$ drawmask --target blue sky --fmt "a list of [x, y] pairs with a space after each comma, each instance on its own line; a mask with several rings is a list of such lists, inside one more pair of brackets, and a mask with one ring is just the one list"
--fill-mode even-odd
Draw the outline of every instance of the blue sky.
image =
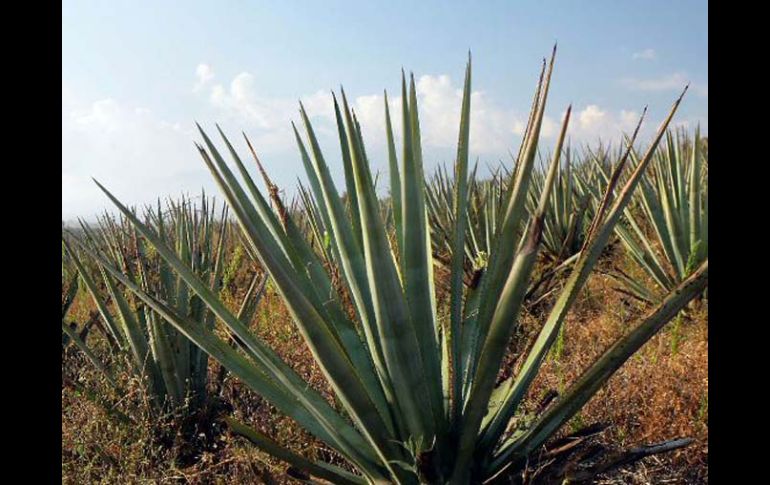
[[65, 0], [62, 5], [62, 218], [89, 217], [110, 206], [89, 178], [94, 176], [128, 203], [148, 203], [156, 197], [216, 190], [193, 145], [195, 119], [210, 131], [219, 122], [245, 157], [247, 153], [239, 132], [245, 129], [275, 181], [291, 195], [298, 176], [305, 179], [289, 123], [297, 118], [297, 100], [302, 99], [316, 124], [327, 159], [341, 178], [339, 154], [331, 118], [330, 90], [343, 85], [360, 118], [373, 167], [385, 172], [383, 88], [398, 102], [401, 67], [413, 71], [417, 80], [426, 169], [451, 160], [457, 135], [462, 76], [468, 48], [473, 54], [472, 155], [483, 163], [496, 163], [517, 149], [542, 57], [548, 55], [555, 40], [559, 45], [542, 147], [551, 148], [562, 114], [570, 102], [574, 105], [569, 137], [577, 144], [617, 138], [623, 130], [630, 131], [645, 104], [650, 106], [644, 134], [652, 133], [686, 82], [692, 86], [676, 118], [677, 123], [708, 131], [708, 56], [707, 1], [478, 2], [312, 2], [272, 1], [170, 2]]

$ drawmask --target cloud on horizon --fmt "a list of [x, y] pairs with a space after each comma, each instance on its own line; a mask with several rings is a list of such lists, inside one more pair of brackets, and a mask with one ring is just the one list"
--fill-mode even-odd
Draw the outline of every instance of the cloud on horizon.
[[[145, 107], [136, 107], [112, 98], [84, 102], [62, 85], [62, 217], [90, 216], [110, 206], [91, 180], [93, 175], [128, 203], [151, 203], [159, 196], [198, 193], [202, 185], [216, 193], [208, 173], [199, 161], [192, 142], [200, 138], [192, 122], [181, 123], [164, 119]], [[215, 83], [215, 70], [210, 64], [200, 63], [195, 70], [193, 93], [212, 114], [207, 119], [219, 119], [236, 149], [246, 154], [239, 131], [244, 129], [278, 184], [292, 192], [298, 176], [305, 179], [290, 123], [300, 121], [296, 99], [267, 96], [258, 92], [253, 74], [244, 71], [233, 77], [229, 83]], [[425, 74], [415, 79], [418, 98], [426, 172], [430, 172], [438, 162], [450, 162], [456, 149], [462, 95], [461, 82], [445, 74]], [[509, 160], [508, 153], [515, 153], [526, 125], [528, 112], [507, 108], [482, 90], [474, 90], [471, 99], [471, 158], [495, 164], [498, 160]], [[574, 106], [568, 134], [571, 142], [576, 144], [616, 141], [623, 132], [630, 133], [638, 121], [639, 113], [632, 110], [612, 110], [595, 102]], [[381, 92], [352, 96], [349, 101], [361, 125], [373, 170], [387, 173], [384, 96]], [[331, 92], [318, 90], [300, 97], [310, 117], [335, 179], [342, 181], [342, 165], [336, 162], [339, 152]], [[656, 91], [679, 89], [686, 83], [684, 74], [678, 73], [668, 77], [648, 80], [627, 79], [622, 82], [629, 89]], [[545, 151], [552, 148], [565, 113], [550, 112], [544, 119], [541, 134]], [[397, 146], [400, 142], [400, 95], [388, 98]], [[659, 119], [643, 124], [642, 139], [656, 128]], [[707, 125], [707, 120], [693, 119], [678, 121], [682, 126]]]

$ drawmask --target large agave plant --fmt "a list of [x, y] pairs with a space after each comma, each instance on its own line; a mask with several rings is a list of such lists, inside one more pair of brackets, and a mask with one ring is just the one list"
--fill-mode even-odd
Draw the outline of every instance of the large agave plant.
[[[430, 231], [427, 219], [420, 127], [414, 81], [402, 78], [402, 149], [398, 158], [393, 140], [390, 117], [386, 111], [392, 195], [398, 202], [394, 219], [396, 237], [389, 241], [358, 123], [342, 93], [342, 106], [334, 102], [345, 174], [349, 210], [344, 207], [305, 110], [300, 108], [307, 139], [294, 130], [320, 220], [329, 230], [329, 250], [340, 263], [344, 290], [349, 294], [353, 311], [347, 312], [328, 272], [291, 217], [280, 218], [270, 207], [228, 139], [221, 135], [243, 181], [239, 182], [208, 135], [200, 130], [206, 147], [199, 147], [201, 156], [224, 193], [249, 244], [270, 276], [339, 402], [337, 410], [301, 378], [218, 299], [214, 291], [168, 245], [155, 230], [138, 219], [106, 190], [102, 189], [165, 260], [238, 339], [239, 351], [230, 347], [209, 328], [194, 322], [172, 304], [154, 297], [95, 251], [104, 269], [242, 381], [346, 459], [356, 472], [300, 457], [242, 423], [229, 420], [233, 430], [249, 438], [256, 445], [312, 475], [338, 483], [477, 483], [523, 470], [529, 458], [567, 422], [609, 378], [614, 371], [706, 285], [709, 264], [705, 263], [588, 369], [583, 376], [538, 417], [525, 419], [522, 404], [541, 364], [651, 158], [651, 154], [680, 101], [676, 101], [653, 144], [618, 193], [611, 183], [583, 248], [562, 291], [517, 374], [496, 384], [508, 342], [519, 324], [518, 315], [540, 244], [544, 219], [569, 119], [565, 118], [538, 207], [531, 217], [525, 207], [553, 65], [553, 58], [547, 70], [544, 64], [514, 178], [505, 195], [505, 207], [493, 238], [489, 265], [477, 285], [466, 288], [462, 281], [467, 203], [471, 68], [466, 69], [455, 173], [449, 308], [436, 306]], [[519, 226], [525, 226], [524, 237], [517, 237]]]
[[[109, 261], [110, 266], [121, 269], [123, 276], [146, 292], [174, 306], [178, 312], [203, 328], [213, 329], [215, 316], [161, 258], [149, 256], [153, 248], [148, 248], [125, 216], [118, 220], [106, 214], [99, 219], [96, 228], [81, 223], [83, 237], [74, 240], [93, 258], [83, 259], [64, 236], [63, 247], [69, 259], [73, 261], [81, 280], [94, 303], [111, 347], [120, 354], [127, 355], [133, 374], [143, 382], [153, 408], [158, 411], [178, 407], [187, 402], [192, 410], [203, 404], [206, 397], [208, 366], [208, 355], [179, 332], [164, 322], [162, 316], [143, 303], [131, 293], [126, 294], [118, 285], [118, 281], [101, 266], [88, 263]], [[203, 196], [198, 207], [184, 197], [179, 203], [169, 201], [165, 212], [160, 207], [146, 212], [145, 223], [153, 227], [158, 237], [173, 249], [175, 256], [189, 266], [195, 274], [207, 281], [211, 291], [217, 292], [220, 288], [225, 245], [227, 241], [226, 207], [222, 211], [218, 222], [213, 204]], [[63, 314], [62, 331], [87, 357], [94, 366], [105, 374], [112, 385], [116, 384], [103, 359], [97, 358], [97, 351], [86, 344], [86, 338], [65, 322]], [[256, 295], [253, 291], [246, 295], [248, 300]]]
[[[689, 276], [708, 256], [708, 194], [707, 177], [708, 167], [707, 150], [697, 129], [693, 138], [689, 138], [684, 131], [666, 133], [666, 144], [656, 155], [652, 163], [652, 170], [641, 180], [641, 188], [636, 197], [636, 207], [627, 209], [624, 220], [616, 226], [616, 231], [631, 258], [654, 283], [655, 288], [651, 288], [638, 278], [620, 272], [617, 276], [636, 297], [651, 302], [655, 302]], [[632, 162], [638, 163], [636, 156]]]

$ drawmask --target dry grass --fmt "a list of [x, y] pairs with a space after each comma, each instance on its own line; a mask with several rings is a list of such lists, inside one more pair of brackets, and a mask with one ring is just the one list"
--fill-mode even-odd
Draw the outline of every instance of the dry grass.
[[[697, 439], [689, 448], [667, 455], [648, 458], [637, 464], [602, 478], [599, 483], [706, 483], [708, 478], [708, 345], [707, 308], [677, 326], [670, 324], [622, 367], [566, 428], [572, 429], [598, 421], [612, 423], [599, 440], [625, 447], [685, 436]], [[177, 464], [179, 446], [158, 439], [155, 425], [143, 415], [140, 387], [126, 381], [132, 395], [111, 397], [121, 410], [138, 421], [129, 427], [115, 423], [96, 405], [66, 388], [62, 390], [62, 465], [63, 483], [81, 484], [88, 483], [290, 483], [285, 474], [286, 465], [256, 450], [242, 439], [231, 436], [216, 423], [203, 419], [197, 455], [191, 464]], [[612, 342], [629, 330], [644, 308], [611, 289], [615, 285], [606, 275], [594, 274], [566, 322], [560, 352], [552, 351], [530, 394], [530, 402], [536, 402], [548, 389], [563, 390]], [[303, 455], [343, 464], [330, 451], [236, 380], [225, 378], [220, 405], [212, 414], [229, 413], [268, 434], [278, 442]], [[298, 373], [333, 402], [333, 396], [276, 293], [269, 289], [252, 323], [253, 330], [269, 343]], [[63, 360], [63, 373], [102, 393], [107, 388], [76, 351], [69, 350]], [[541, 316], [526, 315], [523, 328], [523, 342], [537, 332]], [[73, 308], [76, 319], [88, 314], [91, 302], [81, 296]], [[218, 363], [210, 365], [211, 381], [218, 371]], [[516, 363], [514, 347], [508, 360], [515, 370]], [[168, 419], [165, 430], [173, 430], [174, 419]]]

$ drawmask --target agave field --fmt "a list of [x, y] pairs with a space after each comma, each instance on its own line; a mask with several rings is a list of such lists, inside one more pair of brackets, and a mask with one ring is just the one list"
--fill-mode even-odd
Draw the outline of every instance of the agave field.
[[[200, 128], [199, 155], [220, 189], [220, 195], [162, 201], [147, 207], [127, 207], [109, 190], [110, 180], [96, 182], [116, 210], [62, 234], [62, 471], [67, 483], [212, 483], [467, 484], [490, 483], [706, 483], [708, 476], [707, 324], [708, 304], [708, 151], [704, 136], [672, 127], [686, 87], [650, 138], [639, 140], [639, 125], [616, 148], [569, 145], [570, 106], [553, 145], [540, 137], [555, 63], [555, 52], [540, 70], [526, 130], [516, 157], [482, 176], [469, 154], [472, 73], [470, 57], [466, 66], [454, 164], [426, 174], [415, 78], [401, 74], [401, 109], [393, 113], [385, 99], [386, 154], [389, 181], [375, 178], [360, 125], [343, 91], [333, 98], [340, 151], [322, 152], [308, 112], [300, 105], [300, 126], [292, 126], [307, 180], [285, 201], [247, 137], [241, 141]], [[344, 186], [331, 178], [332, 165], [344, 168]], [[395, 139], [393, 126], [401, 126], [401, 140]]]

